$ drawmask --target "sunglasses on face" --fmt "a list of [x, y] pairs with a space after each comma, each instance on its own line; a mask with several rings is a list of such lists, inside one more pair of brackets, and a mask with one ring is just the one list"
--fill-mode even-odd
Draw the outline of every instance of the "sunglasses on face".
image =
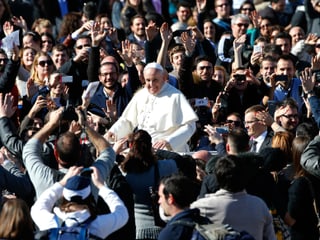
[[43, 67], [47, 64], [49, 66], [50, 66], [54, 63], [53, 62], [52, 60], [42, 60], [44, 61], [39, 61], [38, 66], [39, 64], [42, 68]]
[[8, 58], [0, 58], [0, 62], [8, 63], [6, 62], [8, 62]]
[[248, 28], [249, 24], [238, 23], [236, 24], [239, 28], [243, 27]]
[[227, 125], [228, 124], [232, 124], [232, 123], [236, 126], [240, 126], [241, 125], [241, 121], [240, 121], [226, 120]]
[[80, 50], [85, 47], [92, 47], [88, 44], [84, 44], [86, 45], [81, 45], [75, 47]]

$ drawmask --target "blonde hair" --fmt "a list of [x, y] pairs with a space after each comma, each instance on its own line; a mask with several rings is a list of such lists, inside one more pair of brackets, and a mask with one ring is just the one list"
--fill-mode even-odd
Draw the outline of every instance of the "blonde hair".
[[[34, 59], [30, 73], [30, 78], [33, 79], [34, 83], [40, 86], [46, 85], [44, 79], [41, 79], [38, 75], [37, 67], [39, 62], [38, 61], [39, 57], [41, 56], [45, 56], [52, 60], [49, 54], [45, 53], [47, 52], [40, 51], [35, 55]], [[54, 65], [52, 65], [52, 73], [54, 69]]]

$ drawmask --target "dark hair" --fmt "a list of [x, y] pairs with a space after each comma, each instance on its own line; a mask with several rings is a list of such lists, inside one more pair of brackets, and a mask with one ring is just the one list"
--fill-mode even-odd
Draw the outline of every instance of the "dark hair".
[[170, 193], [173, 196], [175, 205], [180, 209], [184, 209], [190, 206], [190, 204], [196, 200], [197, 196], [196, 189], [196, 185], [194, 181], [193, 181], [189, 178], [183, 175], [179, 174], [174, 174], [163, 178], [160, 183], [164, 186], [163, 191], [163, 193], [166, 199], [168, 199]]
[[214, 64], [212, 60], [212, 58], [207, 55], [202, 55], [197, 57], [196, 57], [194, 62], [194, 66], [196, 69], [196, 67], [199, 63], [203, 61], [207, 61], [211, 63], [213, 66]]
[[59, 206], [60, 209], [65, 212], [72, 212], [76, 211], [80, 209], [88, 209], [92, 218], [95, 218], [98, 214], [97, 209], [96, 202], [91, 192], [88, 197], [82, 200], [83, 199], [80, 200], [81, 197], [77, 198], [79, 196], [73, 198], [71, 201], [66, 200], [63, 196], [62, 199], [62, 200]]
[[140, 173], [145, 171], [149, 169], [153, 165], [154, 165], [157, 159], [152, 149], [152, 139], [148, 132], [143, 130], [139, 130], [134, 133], [130, 135], [128, 140], [130, 149], [129, 153], [126, 156], [124, 161], [120, 165], [123, 171], [128, 172], [135, 172]]
[[83, 9], [81, 10], [83, 10], [83, 14], [86, 18], [90, 20], [94, 20], [97, 14], [97, 6], [95, 2], [91, 1], [90, 2], [84, 3]]
[[277, 39], [288, 39], [291, 45], [292, 39], [292, 38], [289, 33], [282, 31], [278, 33], [274, 38], [274, 43], [275, 43]]
[[80, 158], [81, 152], [81, 146], [79, 140], [75, 134], [71, 132], [68, 131], [60, 135], [56, 143], [56, 150], [59, 156], [59, 157], [63, 162], [63, 167], [68, 168], [72, 166], [76, 165]]
[[58, 35], [58, 39], [63, 38], [75, 31], [77, 29], [81, 27], [80, 21], [81, 19], [81, 13], [77, 12], [69, 12], [64, 16], [62, 21], [60, 27]]
[[276, 63], [277, 61], [274, 57], [270, 55], [266, 55], [265, 57], [264, 55], [261, 61], [261, 63], [264, 61], [268, 61]]
[[280, 56], [281, 54], [282, 56], [282, 52], [281, 47], [274, 44], [268, 43], [270, 44], [266, 44], [263, 50], [264, 54], [264, 56], [268, 56], [272, 55], [271, 56], [275, 54]]
[[235, 128], [231, 131], [229, 133], [227, 137], [227, 141], [230, 146], [231, 148], [232, 146], [233, 151], [238, 152], [236, 153], [244, 152], [248, 151], [249, 146], [249, 142], [250, 138], [247, 133], [243, 128], [238, 128]]
[[242, 9], [244, 5], [249, 4], [251, 5], [252, 10], [256, 10], [255, 7], [255, 6], [251, 0], [245, 0], [240, 6], [239, 11], [241, 12]]
[[138, 18], [142, 18], [146, 24], [146, 20], [144, 16], [139, 14], [137, 14], [133, 16], [130, 20], [130, 26], [133, 25], [133, 21]]
[[155, 12], [148, 12], [145, 16], [145, 18], [148, 24], [151, 21], [155, 23], [157, 27], [161, 27], [162, 23], [163, 25], [164, 20], [162, 15]]
[[51, 39], [53, 46], [55, 45], [55, 40], [52, 34], [47, 32], [43, 32], [43, 34], [42, 32], [40, 36], [41, 40], [41, 48], [42, 46], [42, 36], [46, 36]]
[[234, 193], [237, 192], [244, 190], [248, 182], [248, 176], [245, 166], [246, 161], [244, 161], [244, 158], [240, 158], [234, 155], [228, 155], [218, 159], [215, 165], [215, 169], [214, 171], [220, 188], [227, 190]]
[[[281, 106], [285, 107], [288, 106], [291, 108], [295, 108], [298, 109], [298, 105], [297, 103], [293, 98], [289, 97], [290, 98], [286, 98], [281, 102]], [[282, 57], [281, 59], [283, 59]]]
[[310, 141], [310, 139], [306, 136], [298, 136], [300, 137], [295, 137], [292, 142], [292, 162], [294, 169], [294, 175], [295, 177], [299, 177], [305, 175], [306, 173], [306, 172], [302, 167], [300, 163], [300, 159], [302, 154], [304, 150], [307, 146]]
[[55, 51], [62, 51], [62, 52], [64, 51], [67, 55], [69, 58], [71, 55], [71, 53], [72, 49], [68, 48], [63, 44], [59, 44], [61, 43], [54, 45], [52, 49], [52, 53]]
[[34, 42], [39, 42], [40, 44], [41, 39], [39, 33], [38, 33], [34, 31], [29, 31], [25, 33], [24, 33], [23, 37], [27, 36], [31, 36]]
[[284, 151], [279, 148], [267, 147], [265, 148], [264, 148], [258, 153], [262, 156], [263, 160], [263, 167], [268, 171], [274, 171], [278, 172], [283, 169], [286, 165], [287, 164], [286, 157]]
[[114, 66], [117, 72], [119, 73], [119, 69], [118, 65], [113, 62], [103, 62], [100, 67], [99, 70], [99, 74], [100, 72], [100, 70], [103, 66], [110, 65]]
[[319, 130], [316, 124], [313, 124], [309, 122], [304, 122], [300, 124], [299, 124], [296, 129], [296, 137], [303, 136], [307, 137], [311, 140], [318, 134]]

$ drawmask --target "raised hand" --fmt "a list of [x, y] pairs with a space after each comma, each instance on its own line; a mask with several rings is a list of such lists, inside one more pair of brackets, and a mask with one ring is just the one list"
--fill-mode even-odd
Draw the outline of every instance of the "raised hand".
[[155, 23], [149, 23], [147, 27], [145, 29], [146, 37], [147, 41], [151, 41], [156, 37], [159, 32], [159, 28], [157, 27]]
[[204, 12], [206, 8], [207, 0], [196, 0], [196, 4], [198, 12], [199, 13]]
[[107, 35], [107, 31], [105, 31], [100, 27], [100, 23], [99, 22], [95, 22], [90, 28], [92, 44], [92, 46], [99, 46], [100, 42], [104, 39], [105, 39], [106, 35]]
[[160, 35], [163, 42], [164, 40], [164, 42], [169, 44], [172, 38], [172, 33], [169, 27], [168, 23], [164, 22], [160, 28]]
[[10, 35], [14, 30], [14, 26], [8, 21], [6, 21], [3, 25], [3, 30], [6, 36]]
[[11, 18], [11, 22], [16, 26], [20, 27], [25, 33], [28, 30], [26, 21], [25, 20], [21, 15], [19, 18], [15, 16], [14, 16]]
[[12, 93], [8, 93], [4, 95], [3, 93], [0, 93], [0, 117], [7, 117], [9, 118], [13, 116], [17, 108], [18, 107], [13, 105], [14, 99], [14, 97], [10, 94]]
[[313, 90], [316, 82], [316, 78], [314, 73], [313, 75], [312, 72], [311, 68], [306, 68], [303, 72], [302, 70], [300, 77], [302, 85], [303, 90], [305, 93]]
[[187, 55], [189, 55], [190, 56], [193, 52], [195, 48], [196, 42], [195, 38], [191, 37], [188, 32], [183, 32], [181, 35], [181, 41], [183, 44], [186, 50]]
[[129, 40], [125, 39], [127, 40], [121, 42], [122, 46], [122, 51], [119, 50], [117, 51], [120, 56], [123, 60], [127, 67], [128, 66], [132, 66], [133, 62], [133, 58], [135, 53], [134, 53], [132, 49], [132, 45]]

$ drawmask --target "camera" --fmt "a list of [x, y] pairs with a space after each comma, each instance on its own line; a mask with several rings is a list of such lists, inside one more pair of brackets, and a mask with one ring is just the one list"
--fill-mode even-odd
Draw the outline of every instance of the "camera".
[[237, 82], [241, 82], [246, 80], [246, 75], [244, 74], [235, 74], [234, 77], [235, 78]]
[[73, 120], [78, 121], [78, 116], [76, 112], [74, 107], [71, 105], [69, 105], [65, 107], [62, 113], [62, 120], [73, 121]]
[[275, 78], [275, 82], [281, 81], [285, 82], [288, 81], [288, 76], [286, 75], [276, 75]]

